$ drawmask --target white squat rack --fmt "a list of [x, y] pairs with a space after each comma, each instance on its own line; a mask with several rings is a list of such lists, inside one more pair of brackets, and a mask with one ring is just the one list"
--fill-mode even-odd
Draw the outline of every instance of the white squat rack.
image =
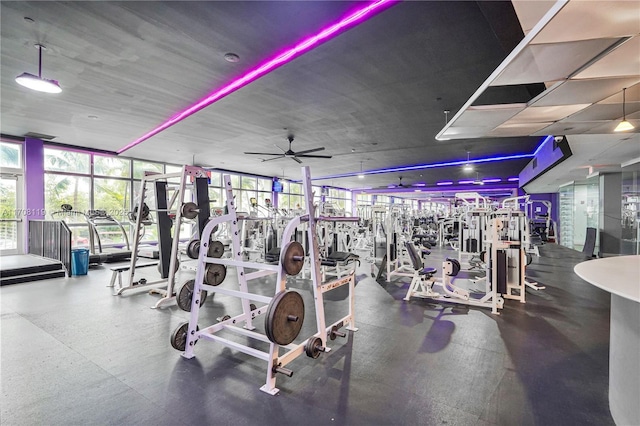
[[[184, 218], [192, 219], [198, 215], [197, 205], [189, 200], [184, 199], [186, 187], [189, 179], [201, 178], [206, 177], [206, 171], [200, 167], [184, 165], [180, 171], [169, 173], [146, 173], [142, 179], [139, 198], [136, 206], [135, 215], [136, 220], [134, 238], [126, 287], [121, 285], [114, 288], [114, 295], [120, 295], [130, 290], [138, 291], [144, 288], [151, 288], [150, 292], [159, 294], [163, 297], [153, 306], [157, 308], [173, 304], [175, 300], [174, 292], [175, 276], [178, 269], [179, 255], [180, 229]], [[159, 267], [162, 271], [162, 257], [168, 262], [168, 277], [155, 281], [143, 283], [134, 279], [138, 258], [138, 252], [143, 232], [145, 211], [149, 212], [164, 213], [169, 222], [165, 224], [166, 228], [171, 229], [171, 220], [168, 215], [174, 215], [173, 222], [173, 236], [165, 239], [165, 243], [170, 243], [170, 250], [163, 249], [170, 253], [168, 257], [160, 253]], [[164, 183], [166, 186], [171, 178], [180, 180], [168, 201], [156, 198], [156, 204], [162, 204], [154, 210], [149, 210], [146, 205], [147, 193], [151, 184]], [[110, 286], [114, 286], [113, 278]], [[167, 285], [164, 289], [158, 288]], [[156, 219], [160, 222], [160, 216]]]
[[[182, 356], [188, 359], [195, 357], [194, 346], [198, 340], [207, 340], [221, 344], [267, 362], [266, 381], [261, 390], [272, 395], [278, 394], [279, 390], [276, 386], [276, 373], [292, 376], [293, 372], [285, 367], [305, 352], [310, 358], [316, 358], [323, 352], [328, 352], [327, 339], [333, 340], [336, 336], [345, 337], [345, 333], [338, 330], [345, 325], [347, 330], [355, 331], [354, 304], [355, 272], [327, 283], [321, 280], [320, 260], [316, 225], [318, 221], [333, 221], [358, 222], [358, 217], [315, 217], [311, 179], [308, 167], [302, 167], [306, 208], [306, 215], [292, 217], [282, 233], [282, 246], [279, 263], [274, 265], [244, 261], [237, 217], [229, 175], [223, 176], [226, 193], [227, 214], [211, 219], [202, 232], [202, 236], [195, 280], [191, 293], [181, 291], [180, 298], [186, 295], [190, 298], [190, 321], [181, 325], [171, 335], [171, 343], [174, 348], [183, 351]], [[298, 275], [305, 261], [303, 246], [292, 240], [295, 230], [305, 223], [309, 247], [308, 257], [312, 260], [311, 281], [315, 306], [316, 326], [314, 334], [297, 343], [292, 343], [297, 338], [303, 323], [305, 310], [302, 298], [297, 292], [287, 289], [287, 275]], [[198, 326], [199, 311], [207, 291], [240, 298], [243, 312], [232, 317], [226, 316], [219, 322], [201, 329]], [[344, 285], [349, 285], [348, 314], [328, 326], [325, 319], [323, 294]], [[215, 226], [227, 222], [232, 230], [232, 254], [230, 258], [210, 257], [209, 246], [216, 243], [211, 241], [211, 233]], [[274, 298], [250, 292], [248, 284], [251, 280], [273, 274], [277, 275]], [[223, 337], [224, 333], [242, 336], [268, 344], [268, 350], [262, 350]], [[237, 275], [238, 289], [219, 287], [226, 275], [226, 267], [234, 267]], [[265, 315], [265, 334], [256, 332], [253, 323], [259, 315]], [[250, 301], [266, 304], [256, 308]]]

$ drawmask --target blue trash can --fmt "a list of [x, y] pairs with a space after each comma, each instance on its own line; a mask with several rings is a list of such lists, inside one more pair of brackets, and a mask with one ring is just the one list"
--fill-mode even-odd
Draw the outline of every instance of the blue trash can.
[[84, 248], [80, 248], [78, 249], [73, 249], [71, 253], [71, 263], [72, 275], [87, 275], [89, 266], [89, 250]]

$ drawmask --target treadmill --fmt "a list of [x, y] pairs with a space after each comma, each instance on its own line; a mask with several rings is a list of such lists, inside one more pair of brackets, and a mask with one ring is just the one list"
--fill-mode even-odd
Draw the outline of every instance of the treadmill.
[[[129, 260], [131, 256], [131, 252], [128, 235], [124, 227], [118, 220], [107, 214], [105, 210], [89, 210], [88, 214], [85, 216], [92, 232], [90, 232], [90, 263], [107, 263]], [[102, 236], [100, 229], [104, 229], [108, 227], [117, 229], [116, 233], [123, 235], [124, 246], [120, 248], [116, 247], [102, 247], [102, 238], [106, 235], [104, 230]], [[92, 262], [92, 255], [95, 261]]]
[[[89, 214], [79, 211], [75, 211], [71, 205], [67, 204], [62, 204], [61, 210], [50, 213], [52, 218], [66, 223], [65, 218], [83, 218], [85, 223], [72, 222], [67, 224], [72, 231], [80, 225], [86, 224], [88, 231], [89, 264], [97, 264], [124, 261], [130, 259], [131, 253], [128, 235], [121, 223], [109, 215], [103, 210], [90, 210]], [[102, 246], [102, 240], [100, 232], [100, 228], [104, 229], [106, 226], [115, 227], [118, 233], [123, 235], [125, 244], [123, 248], [111, 247], [107, 248]]]

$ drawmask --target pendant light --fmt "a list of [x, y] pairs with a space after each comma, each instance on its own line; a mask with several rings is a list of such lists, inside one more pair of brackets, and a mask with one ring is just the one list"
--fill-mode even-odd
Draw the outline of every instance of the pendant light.
[[35, 44], [35, 47], [39, 49], [39, 65], [38, 76], [25, 72], [15, 78], [15, 81], [19, 84], [30, 89], [37, 91], [49, 93], [60, 93], [62, 90], [57, 80], [48, 79], [42, 78], [42, 50], [47, 48], [40, 44]]
[[623, 88], [623, 120], [618, 124], [614, 130], [614, 132], [618, 132], [632, 130], [634, 127], [630, 122], [626, 120], [626, 113], [625, 109], [626, 97], [626, 88]]
[[469, 164], [470, 158], [470, 153], [471, 152], [467, 151], [467, 163], [464, 165], [463, 170], [465, 172], [472, 172], [474, 169], [472, 164], [470, 162]]
[[361, 163], [361, 167], [360, 174], [359, 174], [356, 176], [360, 179], [364, 179], [365, 177], [365, 175], [363, 173], [363, 161], [359, 162]]

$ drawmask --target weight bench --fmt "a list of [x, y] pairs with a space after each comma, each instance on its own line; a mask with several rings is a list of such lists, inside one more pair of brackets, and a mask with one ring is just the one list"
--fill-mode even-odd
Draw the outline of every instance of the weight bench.
[[[114, 287], [116, 279], [118, 280], [118, 289], [122, 289], [122, 273], [130, 270], [130, 264], [128, 264], [123, 266], [115, 267], [110, 268], [112, 275], [110, 283], [107, 287]], [[153, 266], [157, 266], [160, 262], [151, 262], [153, 263], [136, 264], [135, 267], [136, 269], [149, 267]]]
[[[323, 275], [331, 275], [339, 278], [349, 273], [351, 269], [355, 270], [355, 264], [360, 265], [360, 256], [355, 253], [334, 251], [326, 258], [321, 260], [321, 265], [327, 268], [323, 268]], [[351, 266], [350, 265], [354, 264], [353, 268], [349, 268], [343, 271], [340, 268]]]

